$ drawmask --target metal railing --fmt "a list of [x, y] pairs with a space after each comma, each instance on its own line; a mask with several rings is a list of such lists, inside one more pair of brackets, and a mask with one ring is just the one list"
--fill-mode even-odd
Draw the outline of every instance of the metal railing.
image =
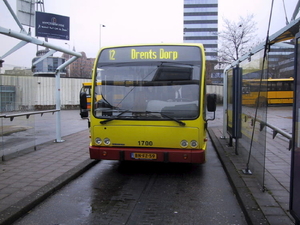
[[41, 116], [45, 113], [50, 113], [54, 114], [56, 112], [61, 111], [57, 109], [53, 110], [49, 110], [39, 111], [34, 111], [22, 113], [6, 114], [2, 114], [1, 113], [0, 118], [9, 118], [11, 122], [12, 122], [15, 117], [26, 116], [27, 120], [30, 116], [30, 115], [41, 114]]
[[[272, 129], [273, 133], [273, 139], [275, 138], [277, 134], [281, 134], [281, 135], [289, 140], [289, 148], [287, 149], [291, 150], [292, 148], [292, 135], [286, 132], [275, 126], [268, 123], [269, 122], [262, 121], [258, 119], [255, 120], [260, 123], [260, 131], [266, 126]], [[252, 118], [253, 121], [255, 119], [252, 116], [246, 115]]]

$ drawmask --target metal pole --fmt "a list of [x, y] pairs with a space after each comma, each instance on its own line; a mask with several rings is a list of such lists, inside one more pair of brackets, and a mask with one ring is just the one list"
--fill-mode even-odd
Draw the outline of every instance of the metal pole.
[[61, 139], [61, 110], [60, 91], [60, 74], [62, 70], [78, 58], [77, 56], [73, 56], [73, 57], [61, 65], [56, 69], [56, 78], [55, 76], [56, 90], [55, 92], [56, 96], [56, 111], [57, 109], [56, 116], [56, 137], [55, 142], [59, 143], [65, 141]]
[[42, 46], [69, 54], [73, 56], [77, 56], [78, 58], [82, 56], [81, 53], [78, 53], [65, 48], [43, 41], [25, 34], [14, 31], [10, 29], [5, 28], [0, 26], [0, 34], [3, 34], [12, 37], [29, 42], [30, 43]]
[[226, 67], [223, 72], [223, 135], [220, 137], [224, 139], [226, 138], [227, 128], [227, 87], [228, 89], [227, 82], [227, 71], [230, 67], [230, 65]]
[[15, 20], [21, 30], [21, 31], [25, 33], [25, 30], [21, 23], [16, 15], [14, 11], [11, 7], [9, 3], [8, 4], [7, 0], [3, 0], [11, 14]]
[[106, 27], [104, 26], [106, 25], [100, 24], [99, 33], [99, 49], [101, 49], [101, 31], [102, 27]]
[[300, 0], [298, 0], [297, 6], [296, 4], [291, 20], [291, 21], [295, 20], [296, 17], [299, 12], [300, 6]]
[[56, 85], [56, 110], [59, 110], [56, 113], [56, 138], [54, 142], [60, 143], [65, 141], [61, 139], [61, 110], [60, 93], [60, 69], [56, 74], [56, 79], [55, 77]]

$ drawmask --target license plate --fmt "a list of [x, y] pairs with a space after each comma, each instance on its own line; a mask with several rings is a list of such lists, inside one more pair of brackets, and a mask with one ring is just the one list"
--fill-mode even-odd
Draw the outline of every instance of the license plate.
[[148, 159], [152, 160], [153, 159], [157, 159], [157, 154], [153, 153], [131, 153], [131, 158], [138, 159]]

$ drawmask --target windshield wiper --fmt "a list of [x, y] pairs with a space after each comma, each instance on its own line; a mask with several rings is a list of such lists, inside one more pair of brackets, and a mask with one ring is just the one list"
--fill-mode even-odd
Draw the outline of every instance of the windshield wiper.
[[155, 112], [149, 111], [145, 111], [145, 113], [159, 113], [163, 116], [178, 123], [179, 125], [183, 126], [187, 125], [185, 123], [177, 119], [165, 114], [161, 112]]
[[129, 110], [126, 110], [120, 113], [116, 116], [102, 121], [99, 122], [102, 124], [106, 124], [106, 123], [119, 118], [120, 116], [127, 112], [129, 112]]
[[[163, 116], [178, 123], [180, 126], [184, 126], [187, 125], [183, 122], [177, 119], [165, 114], [161, 112], [154, 112], [150, 111], [146, 111], [144, 112], [138, 112], [141, 113], [146, 113], [148, 114], [159, 113]], [[109, 122], [117, 119], [121, 117], [123, 114], [127, 112], [131, 112], [130, 110], [126, 110], [120, 113], [116, 116], [99, 122], [102, 124], [105, 124]]]
[[161, 113], [162, 116], [167, 117], [167, 118], [172, 120], [178, 123], [179, 125], [183, 126], [187, 125], [185, 123], [175, 118], [169, 116], [163, 113]]

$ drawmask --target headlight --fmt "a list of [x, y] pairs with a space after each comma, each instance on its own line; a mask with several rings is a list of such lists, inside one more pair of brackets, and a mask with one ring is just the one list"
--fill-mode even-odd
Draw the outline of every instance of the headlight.
[[180, 144], [182, 146], [180, 147], [186, 148], [188, 146], [188, 142], [186, 140], [182, 140]]
[[102, 141], [101, 138], [97, 137], [96, 139], [95, 137], [95, 142], [97, 145], [101, 145]]
[[196, 148], [198, 146], [198, 142], [196, 140], [192, 140], [190, 144], [192, 148]]
[[109, 138], [105, 138], [103, 141], [105, 145], [109, 145], [110, 143], [110, 139]]

